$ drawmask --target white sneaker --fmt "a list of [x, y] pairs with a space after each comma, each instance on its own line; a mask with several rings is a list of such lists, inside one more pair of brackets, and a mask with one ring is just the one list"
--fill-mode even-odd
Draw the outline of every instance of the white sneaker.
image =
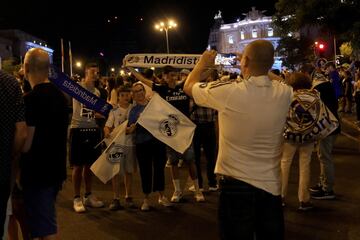
[[170, 160], [167, 160], [165, 167], [170, 168], [172, 166]]
[[141, 207], [141, 211], [149, 211], [150, 209], [149, 200], [148, 199], [144, 199], [143, 203]]
[[84, 206], [82, 201], [80, 197], [76, 197], [78, 198], [74, 198], [73, 203], [73, 207], [75, 211], [75, 212], [80, 213], [85, 212], [86, 210], [85, 206]]
[[171, 202], [180, 202], [180, 200], [181, 200], [183, 196], [181, 191], [175, 191], [173, 194], [172, 199], [171, 197]]
[[[195, 192], [195, 186], [193, 185], [189, 187], [188, 190], [192, 192]], [[203, 188], [199, 188], [199, 189], [202, 193], [204, 190]]]
[[205, 199], [203, 193], [199, 191], [200, 192], [196, 192], [194, 195], [194, 199], [195, 198], [197, 202], [205, 202]]
[[162, 197], [158, 199], [158, 203], [161, 205], [166, 206], [164, 207], [169, 207], [173, 205], [174, 204], [170, 204], [172, 203], [164, 196], [162, 196]]
[[214, 192], [218, 191], [218, 186], [217, 185], [214, 187], [209, 187], [208, 190], [212, 192]]
[[87, 206], [95, 208], [99, 208], [104, 207], [104, 203], [96, 198], [92, 193], [91, 195], [90, 195], [86, 197], [84, 197], [84, 205]]
[[178, 166], [180, 168], [183, 166], [184, 162], [184, 160], [183, 159], [179, 159], [177, 167]]

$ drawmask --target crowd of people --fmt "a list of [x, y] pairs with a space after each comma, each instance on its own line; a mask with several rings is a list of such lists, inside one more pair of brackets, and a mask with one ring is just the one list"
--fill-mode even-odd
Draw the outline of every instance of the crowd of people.
[[[116, 127], [127, 121], [126, 138], [128, 143], [135, 146], [132, 157], [120, 162], [120, 172], [111, 179], [113, 198], [108, 208], [113, 211], [136, 206], [133, 194], [133, 176], [139, 172], [143, 197], [139, 207], [141, 211], [151, 210], [150, 193], [158, 192], [158, 204], [165, 207], [182, 202], [184, 187], [180, 186], [179, 167], [185, 164], [188, 170], [195, 202], [206, 202], [203, 192], [205, 188], [211, 191], [219, 191], [218, 215], [220, 239], [280, 239], [284, 238], [284, 224], [283, 209], [286, 205], [289, 171], [295, 152], [299, 150], [299, 211], [308, 211], [315, 208], [310, 199], [335, 199], [332, 151], [337, 135], [341, 132], [339, 113], [351, 114], [355, 104], [358, 126], [360, 126], [360, 67], [354, 63], [347, 69], [336, 69], [334, 64], [319, 61], [314, 64], [305, 63], [295, 71], [283, 73], [270, 71], [274, 60], [274, 48], [269, 41], [258, 40], [249, 44], [238, 58], [242, 74], [219, 72], [214, 65], [216, 50], [205, 51], [193, 70], [184, 69], [180, 71], [171, 66], [164, 67], [159, 75], [149, 68], [142, 73], [131, 67], [125, 67], [131, 76], [115, 78], [100, 78], [98, 65], [91, 63], [86, 65], [84, 78], [79, 83], [83, 88], [110, 103], [113, 107], [108, 116], [103, 116], [76, 100], [69, 101], [48, 79], [49, 59], [46, 52], [37, 48], [29, 50], [25, 57], [21, 85], [12, 77], [0, 71], [1, 103], [6, 108], [1, 118], [1, 143], [5, 150], [1, 150], [1, 185], [0, 210], [1, 236], [6, 233], [15, 240], [14, 222], [19, 221], [24, 239], [56, 239], [57, 229], [55, 209], [56, 197], [66, 177], [66, 165], [72, 166], [73, 208], [76, 213], [86, 212], [88, 207], [100, 208], [106, 205], [92, 190], [93, 174], [90, 168], [104, 149], [100, 143], [103, 138], [108, 138]], [[137, 122], [152, 96], [154, 91], [196, 124], [193, 142], [182, 155], [156, 138]], [[310, 98], [317, 104], [329, 110], [336, 124], [323, 138], [311, 137], [304, 140], [295, 140], [287, 137], [294, 124], [298, 124], [297, 134], [305, 134], [314, 123], [315, 113], [300, 100]], [[319, 183], [310, 187], [310, 164], [315, 147], [320, 165]], [[174, 190], [171, 197], [165, 196], [165, 168], [169, 165]], [[204, 182], [201, 167], [202, 152], [206, 160], [207, 187]], [[120, 177], [123, 177], [125, 195], [122, 200], [120, 193]], [[6, 212], [7, 207], [12, 205], [14, 210], [12, 215]], [[65, 163], [68, 155], [69, 163]]]

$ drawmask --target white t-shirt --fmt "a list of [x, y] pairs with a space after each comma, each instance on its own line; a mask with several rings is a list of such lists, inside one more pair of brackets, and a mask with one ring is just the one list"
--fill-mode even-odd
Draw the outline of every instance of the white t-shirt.
[[280, 163], [282, 140], [282, 136], [289, 107], [292, 97], [292, 88], [277, 81], [272, 81], [266, 76], [261, 76], [250, 78], [241, 82], [229, 80], [230, 81], [218, 81], [207, 84], [205, 83], [198, 83], [193, 86], [192, 93], [196, 104], [206, 107], [213, 108], [218, 111], [219, 117], [219, 149], [218, 158], [215, 169], [215, 173], [230, 176], [250, 184], [256, 187], [264, 190], [274, 195], [280, 195]]
[[[74, 99], [73, 100], [73, 113], [71, 123], [71, 128], [96, 128], [97, 126], [95, 118], [95, 111], [92, 110], [86, 107], [85, 105]], [[84, 83], [80, 83], [80, 85], [97, 96], [99, 97], [100, 95], [100, 91], [96, 88], [90, 89], [86, 88], [86, 86]]]
[[126, 109], [119, 106], [116, 108], [110, 111], [108, 118], [106, 122], [105, 126], [111, 128], [115, 128], [125, 121], [127, 118], [128, 120], [128, 114], [130, 110], [132, 107], [131, 103]]

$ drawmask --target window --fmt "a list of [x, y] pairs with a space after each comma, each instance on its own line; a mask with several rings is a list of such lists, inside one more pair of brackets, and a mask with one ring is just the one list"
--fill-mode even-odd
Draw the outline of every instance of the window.
[[242, 31], [240, 32], [241, 38], [243, 41], [245, 38], [244, 31]]
[[230, 35], [228, 37], [228, 42], [229, 44], [233, 44], [234, 42], [233, 37], [234, 36]]
[[272, 28], [268, 28], [268, 36], [271, 37], [273, 36], [273, 29]]
[[254, 28], [252, 31], [252, 38], [257, 38], [258, 37], [257, 33], [257, 29]]

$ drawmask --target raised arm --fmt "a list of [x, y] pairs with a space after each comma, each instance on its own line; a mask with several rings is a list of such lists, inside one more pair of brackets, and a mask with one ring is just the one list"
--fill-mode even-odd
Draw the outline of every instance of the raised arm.
[[202, 73], [206, 71], [209, 68], [213, 67], [215, 59], [217, 53], [214, 49], [210, 51], [205, 51], [196, 65], [187, 78], [184, 85], [184, 90], [186, 94], [192, 97], [192, 89], [193, 85], [201, 80]]
[[140, 73], [136, 71], [133, 67], [126, 67], [135, 77], [137, 79], [143, 83], [151, 88], [152, 88], [153, 81], [150, 80], [146, 78]]

